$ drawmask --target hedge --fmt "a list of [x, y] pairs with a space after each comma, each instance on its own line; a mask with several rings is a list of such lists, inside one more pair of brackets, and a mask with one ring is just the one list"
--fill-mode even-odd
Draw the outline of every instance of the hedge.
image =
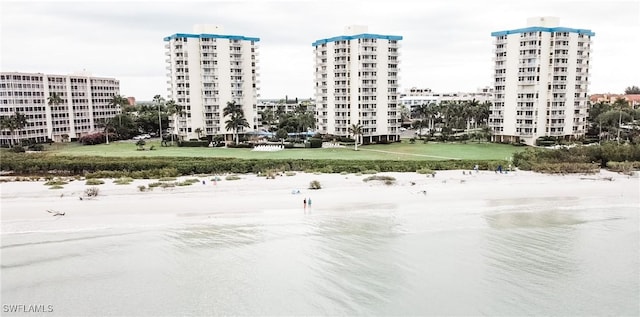
[[316, 160], [294, 159], [260, 159], [165, 157], [104, 157], [52, 156], [45, 153], [21, 154], [5, 153], [0, 162], [0, 170], [5, 171], [10, 171], [17, 175], [37, 175], [41, 174], [68, 175], [83, 175], [88, 178], [107, 177], [116, 177], [153, 178], [194, 174], [251, 173], [263, 172], [268, 170], [291, 171], [323, 171], [337, 173], [345, 172], [350, 173], [356, 173], [368, 170], [375, 170], [381, 172], [415, 172], [422, 169], [440, 170], [463, 169], [471, 170], [476, 163], [483, 169], [494, 169], [498, 165], [507, 165], [506, 161], [447, 160], [449, 161], [405, 161], [383, 160], [342, 160], [328, 159]]

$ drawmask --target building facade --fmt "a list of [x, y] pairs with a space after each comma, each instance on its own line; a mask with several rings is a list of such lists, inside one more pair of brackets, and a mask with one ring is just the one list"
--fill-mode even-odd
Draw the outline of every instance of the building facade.
[[532, 146], [538, 137], [546, 136], [568, 138], [578, 138], [584, 136], [587, 122], [588, 92], [591, 46], [591, 41], [595, 33], [590, 30], [559, 27], [559, 19], [554, 17], [537, 17], [528, 19], [526, 28], [494, 32], [490, 34], [494, 37], [494, 99], [489, 120], [493, 140], [500, 142], [523, 142]]
[[[119, 81], [113, 78], [94, 77], [87, 73], [81, 73], [70, 75], [55, 75], [36, 73], [2, 72], [0, 76], [0, 117], [8, 117], [20, 113], [25, 115], [27, 119], [27, 124], [23, 129], [12, 131], [5, 129], [0, 132], [0, 145], [6, 146], [16, 140], [27, 140], [39, 143], [47, 142], [51, 140], [56, 142], [67, 141], [72, 141], [86, 134], [96, 132], [102, 129], [95, 124], [101, 120], [111, 118], [120, 113], [120, 109], [111, 103], [115, 95], [119, 95]], [[60, 104], [49, 104], [47, 99], [55, 93], [61, 98]]]
[[174, 100], [182, 111], [170, 119], [170, 128], [173, 133], [189, 139], [198, 137], [197, 128], [202, 131], [201, 135], [231, 135], [234, 131], [226, 130], [223, 109], [229, 101], [241, 105], [250, 128], [243, 131], [255, 130], [257, 124], [256, 107], [258, 95], [258, 38], [233, 35], [223, 35], [221, 26], [203, 25], [195, 25], [193, 34], [177, 33], [164, 38], [167, 60], [169, 94], [168, 98]]
[[363, 143], [370, 143], [399, 140], [401, 120], [401, 110], [399, 104], [399, 84], [400, 42], [402, 36], [391, 35], [369, 34], [366, 26], [350, 26], [345, 29], [347, 35], [318, 40], [313, 43], [315, 58], [315, 75], [314, 80], [317, 132], [342, 136], [349, 136], [349, 126], [360, 123]]
[[424, 105], [439, 104], [445, 102], [470, 102], [475, 100], [477, 103], [493, 102], [493, 87], [485, 87], [479, 88], [474, 92], [462, 92], [444, 93], [434, 92], [430, 89], [419, 89], [415, 88], [406, 89], [400, 97], [400, 104], [410, 111], [414, 111], [419, 106]]

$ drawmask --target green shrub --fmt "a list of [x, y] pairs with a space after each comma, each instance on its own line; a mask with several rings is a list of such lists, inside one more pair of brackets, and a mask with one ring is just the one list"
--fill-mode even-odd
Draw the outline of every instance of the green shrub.
[[134, 181], [133, 180], [133, 179], [129, 177], [124, 177], [117, 179], [112, 182], [116, 184], [119, 185], [127, 185]]
[[377, 170], [373, 170], [369, 169], [370, 170], [366, 170], [362, 171], [362, 174], [377, 174], [378, 172]]
[[309, 189], [315, 190], [320, 189], [321, 189], [321, 185], [319, 181], [315, 180], [311, 181], [309, 185]]
[[236, 180], [240, 180], [242, 178], [237, 175], [229, 175], [224, 178], [228, 181]]
[[165, 188], [172, 188], [176, 186], [176, 183], [170, 182], [166, 182], [164, 183], [160, 183], [162, 184], [158, 187]]
[[[139, 184], [138, 189], [140, 192], [144, 192], [147, 191], [147, 187], [144, 185], [140, 185]], [[149, 190], [152, 190], [153, 187], [149, 186], [149, 188], [148, 186]]]
[[[148, 187], [151, 188], [162, 186], [163, 183], [159, 182], [152, 182], [154, 183], [150, 183], [149, 182]], [[142, 184], [141, 186], [143, 186]]]
[[616, 162], [611, 161], [607, 162], [607, 168], [612, 171], [629, 175], [633, 175], [634, 171], [639, 170], [640, 170], [640, 161], [630, 162], [626, 161], [624, 162]]
[[294, 172], [286, 172], [285, 175], [288, 176], [294, 176], [297, 174]]
[[160, 181], [168, 182], [170, 181], [174, 181], [178, 180], [174, 177], [163, 177], [158, 180]]
[[366, 182], [374, 180], [387, 181], [393, 182], [397, 179], [391, 176], [381, 175], [373, 175], [363, 179], [364, 182]]
[[16, 153], [22, 153], [26, 152], [25, 148], [19, 145], [17, 145], [13, 147], [10, 150], [11, 152]]
[[68, 183], [67, 181], [58, 179], [53, 179], [55, 180], [46, 181], [44, 185], [49, 186], [63, 185], [67, 185]]
[[63, 189], [63, 186], [59, 185], [52, 185], [54, 186], [50, 186], [49, 189]]
[[105, 183], [103, 180], [99, 179], [87, 179], [85, 183], [85, 185], [93, 185], [93, 186], [97, 185], [101, 185]]
[[419, 174], [434, 174], [434, 171], [430, 169], [423, 168], [416, 171]]
[[196, 183], [199, 183], [200, 181], [199, 179], [195, 178], [190, 178], [192, 179], [187, 179], [183, 182], [186, 183], [192, 184]]

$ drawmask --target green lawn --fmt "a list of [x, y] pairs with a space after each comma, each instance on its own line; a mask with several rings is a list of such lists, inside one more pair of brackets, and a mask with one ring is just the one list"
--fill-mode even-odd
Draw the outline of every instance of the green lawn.
[[335, 159], [358, 160], [435, 160], [458, 159], [501, 160], [511, 157], [513, 153], [524, 150], [524, 147], [517, 147], [509, 145], [485, 143], [431, 143], [423, 144], [419, 142], [411, 144], [405, 142], [385, 145], [374, 145], [360, 146], [358, 151], [354, 151], [353, 147], [334, 149], [288, 149], [276, 152], [260, 152], [247, 149], [217, 148], [161, 147], [159, 141], [148, 141], [145, 147], [155, 146], [155, 150], [139, 151], [132, 141], [120, 141], [107, 144], [85, 146], [74, 143], [64, 144], [55, 144], [47, 149], [47, 152], [56, 155], [77, 155], [100, 156], [129, 157], [156, 157], [160, 156], [183, 157], [228, 157], [248, 159]]

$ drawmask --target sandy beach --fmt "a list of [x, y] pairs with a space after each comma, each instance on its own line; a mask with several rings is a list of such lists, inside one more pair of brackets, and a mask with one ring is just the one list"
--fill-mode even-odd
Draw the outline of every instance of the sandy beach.
[[[536, 200], [581, 200], [614, 207], [619, 203], [640, 205], [640, 180], [637, 176], [630, 176], [604, 171], [594, 175], [546, 175], [523, 171], [517, 171], [501, 174], [490, 171], [473, 172], [454, 171], [438, 171], [435, 177], [412, 173], [379, 173], [397, 178], [394, 185], [386, 185], [380, 181], [363, 182], [368, 175], [313, 174], [305, 173], [268, 179], [254, 175], [242, 175], [240, 180], [230, 181], [223, 179], [214, 183], [211, 176], [178, 177], [178, 181], [197, 177], [201, 183], [164, 189], [156, 188], [152, 191], [140, 192], [138, 187], [158, 180], [135, 180], [129, 185], [115, 185], [112, 179], [104, 179], [105, 184], [96, 186], [100, 189], [99, 196], [93, 199], [80, 199], [88, 185], [82, 180], [72, 181], [62, 189], [52, 190], [42, 182], [7, 182], [1, 184], [2, 234], [119, 228], [129, 228], [204, 221], [255, 214], [293, 215], [302, 213], [371, 212], [390, 212], [401, 209], [427, 213], [436, 212], [462, 212], [473, 209], [474, 213], [481, 212], [483, 208], [499, 205], [522, 205], [535, 210]], [[307, 189], [311, 180], [318, 180], [323, 188], [317, 190]], [[45, 211], [49, 209], [64, 212], [65, 216], [55, 217]], [[302, 200], [310, 198], [312, 203], [305, 208]]]
[[[324, 315], [418, 315], [422, 316], [459, 315], [561, 315], [638, 315], [637, 297], [640, 292], [638, 277], [640, 178], [604, 171], [594, 175], [545, 175], [522, 171], [501, 174], [490, 171], [438, 171], [435, 178], [415, 173], [378, 173], [397, 178], [393, 186], [377, 181], [363, 182], [369, 175], [311, 174], [305, 173], [268, 179], [254, 175], [242, 175], [240, 180], [211, 182], [212, 176], [198, 176], [199, 184], [142, 192], [137, 188], [158, 180], [136, 180], [127, 185], [118, 185], [106, 178], [96, 199], [79, 199], [88, 187], [83, 179], [74, 181], [54, 191], [42, 182], [1, 182], [1, 268], [3, 304], [49, 306], [55, 316], [99, 316]], [[307, 189], [312, 179], [321, 182], [321, 190]], [[64, 212], [65, 216], [52, 216], [46, 209]], [[311, 198], [311, 206], [304, 207], [303, 200]]]

